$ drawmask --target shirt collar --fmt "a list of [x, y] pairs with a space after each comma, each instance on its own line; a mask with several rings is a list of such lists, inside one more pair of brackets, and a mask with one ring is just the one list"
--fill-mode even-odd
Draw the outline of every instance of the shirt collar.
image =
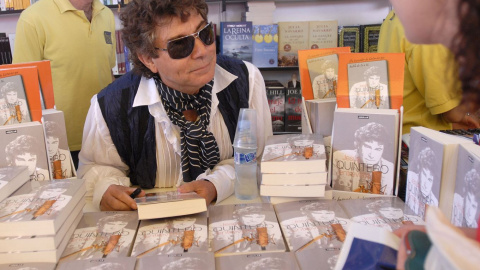
[[[161, 101], [161, 99], [154, 81], [152, 78], [148, 79], [142, 76], [137, 93], [134, 100], [133, 107], [142, 106], [146, 106], [154, 104]], [[215, 95], [220, 92], [236, 79], [238, 78], [237, 76], [232, 74], [224, 69], [218, 65], [216, 65], [215, 70], [214, 80], [214, 84], [212, 90], [212, 108], [218, 101]]]
[[[73, 6], [69, 0], [53, 0], [54, 2], [58, 7], [60, 12], [63, 13], [69, 11], [76, 11], [77, 9]], [[96, 13], [106, 7], [98, 0], [93, 0], [92, 10], [92, 14], [96, 14]]]

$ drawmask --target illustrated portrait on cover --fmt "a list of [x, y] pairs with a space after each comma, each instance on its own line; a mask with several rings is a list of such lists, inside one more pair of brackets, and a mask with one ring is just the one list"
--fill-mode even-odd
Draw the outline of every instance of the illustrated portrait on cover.
[[[292, 217], [281, 222], [282, 227], [285, 237], [291, 246], [290, 250], [295, 251], [310, 248], [340, 248], [342, 245], [350, 222], [347, 216], [339, 205], [334, 201], [313, 201], [300, 207], [301, 216]], [[339, 224], [342, 228], [337, 227], [337, 232], [332, 226], [332, 224]]]
[[309, 148], [313, 151], [310, 153], [307, 149], [307, 154], [309, 158], [321, 158], [325, 156], [325, 148], [322, 141], [316, 143], [314, 139], [308, 137], [300, 133], [299, 135], [288, 137], [285, 142], [280, 142], [276, 144], [268, 145], [265, 147], [263, 156], [262, 161], [267, 161], [271, 160], [278, 161], [305, 160], [305, 149]]
[[8, 166], [27, 166], [30, 176], [30, 180], [37, 181], [50, 180], [50, 177], [46, 160], [46, 154], [44, 158], [45, 151], [43, 143], [33, 136], [24, 134], [16, 137], [12, 136], [10, 141], [4, 141], [0, 142], [3, 147], [5, 155], [5, 164]]
[[68, 203], [71, 200], [72, 196], [64, 194], [70, 185], [70, 182], [57, 182], [49, 184], [35, 185], [36, 182], [31, 182], [32, 189], [29, 193], [9, 197], [0, 203], [0, 222], [6, 222], [36, 220], [54, 219], [59, 213]]
[[371, 226], [380, 227], [388, 230], [393, 231], [403, 226], [405, 222], [410, 221], [418, 225], [424, 224], [422, 219], [420, 217], [413, 215], [413, 213], [407, 209], [406, 210], [403, 202], [394, 198], [373, 198], [371, 199], [362, 199], [352, 200], [351, 203], [343, 201], [345, 208], [348, 208], [351, 215], [351, 221], [364, 225]]
[[202, 252], [208, 250], [207, 244], [208, 233], [206, 224], [198, 224], [197, 220], [202, 214], [198, 215], [189, 215], [172, 218], [156, 220], [145, 220], [141, 222], [141, 226], [138, 230], [131, 256], [135, 257], [150, 256], [160, 254], [166, 254], [188, 252]]
[[[135, 234], [137, 222], [137, 216], [131, 213], [118, 213], [106, 215], [100, 218], [91, 215], [83, 217], [77, 227], [60, 259], [61, 260], [76, 260], [105, 258], [126, 256], [133, 240]], [[135, 222], [135, 228], [130, 228], [126, 226], [131, 224]]]
[[[47, 150], [53, 176], [55, 179], [60, 179], [69, 178], [73, 176], [72, 169], [72, 165], [71, 156], [66, 139], [66, 131], [63, 126], [58, 123], [54, 121], [44, 121], [45, 134], [47, 143]], [[54, 167], [53, 162], [58, 160], [62, 161], [61, 162], [61, 178], [56, 178], [55, 176], [57, 175]]]
[[[233, 220], [223, 220], [210, 224], [210, 235], [212, 243], [211, 246], [213, 252], [219, 252], [223, 253], [232, 252], [238, 252], [259, 251], [284, 249], [283, 241], [280, 229], [275, 216], [271, 217], [267, 219], [267, 212], [273, 211], [268, 203], [261, 206], [254, 205], [240, 206], [235, 206], [233, 213]], [[267, 220], [275, 218], [273, 221]]]
[[312, 85], [314, 99], [336, 98], [336, 94], [338, 77], [338, 55], [336, 54], [329, 55], [320, 57], [307, 60], [307, 65], [309, 72], [310, 78]]
[[389, 80], [388, 75], [387, 60], [382, 60], [380, 61], [366, 62], [354, 63], [348, 64], [348, 79], [349, 89], [350, 108], [390, 109], [390, 101], [388, 85]]
[[436, 155], [435, 151], [430, 147], [419, 144], [411, 144], [410, 151], [414, 153], [410, 156], [414, 159], [409, 162], [409, 167], [407, 175], [407, 180], [406, 203], [409, 208], [415, 212], [415, 214], [423, 218], [425, 214], [426, 205], [438, 206], [438, 196], [440, 193], [440, 184], [442, 160], [442, 155]]
[[291, 78], [292, 79], [287, 82], [287, 86], [288, 88], [292, 88], [301, 89], [300, 81], [298, 81], [298, 77], [297, 73], [292, 73]]
[[457, 178], [455, 185], [455, 190], [453, 202], [452, 217], [452, 224], [460, 227], [477, 228], [480, 210], [479, 206], [480, 198], [480, 166], [477, 166], [477, 168], [473, 168], [466, 172], [457, 171], [457, 175], [460, 173], [464, 177]]
[[209, 266], [206, 261], [199, 258], [188, 257], [184, 257], [184, 258], [177, 259], [164, 265], [161, 269], [164, 270], [180, 270], [178, 269], [187, 270], [209, 269]]
[[[377, 118], [374, 123], [371, 119], [365, 119], [369, 122], [364, 121], [353, 124], [346, 123], [340, 131], [340, 134], [336, 134], [333, 139], [332, 177], [333, 189], [338, 190], [393, 195], [394, 179], [394, 173], [395, 147], [393, 143], [394, 130], [387, 130], [387, 127], [392, 127], [392, 123], [387, 123], [389, 119]], [[363, 125], [358, 128], [358, 124]], [[377, 179], [375, 183], [373, 179]]]
[[16, 124], [17, 123], [30, 122], [31, 120], [22, 79], [21, 75], [17, 75], [9, 77], [0, 78], [0, 125]]

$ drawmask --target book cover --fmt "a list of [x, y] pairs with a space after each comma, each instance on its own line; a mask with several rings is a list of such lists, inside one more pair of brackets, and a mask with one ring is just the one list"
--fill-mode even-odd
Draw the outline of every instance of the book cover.
[[455, 181], [457, 168], [458, 148], [459, 144], [464, 143], [473, 144], [473, 140], [462, 137], [443, 133], [423, 127], [412, 127], [410, 134], [409, 163], [407, 175], [406, 198], [405, 203], [418, 215], [424, 218], [425, 210], [427, 205], [438, 206], [449, 220], [451, 219], [452, 208], [455, 186]]
[[308, 197], [324, 197], [325, 191], [325, 185], [319, 184], [321, 185], [293, 185], [290, 184], [286, 185], [260, 185], [260, 196], [275, 196]]
[[332, 161], [331, 168], [332, 186], [334, 190], [348, 191], [389, 195], [393, 195], [395, 184], [395, 170], [397, 162], [398, 134], [399, 125], [398, 110], [383, 110], [364, 109], [360, 110], [346, 109], [336, 109], [334, 116], [332, 147]]
[[[315, 78], [311, 78], [307, 61], [310, 59], [320, 58], [332, 55], [337, 55], [343, 53], [350, 53], [350, 47], [337, 47], [339, 48], [334, 48], [302, 50], [298, 50], [298, 63], [300, 76], [300, 80], [302, 85], [302, 95], [306, 100], [310, 100], [314, 99], [314, 94], [312, 82]], [[330, 73], [327, 75], [324, 74], [327, 69], [323, 70], [324, 78], [332, 77], [331, 72], [331, 66], [329, 61], [325, 66], [325, 68], [330, 67], [329, 69], [328, 69]], [[336, 64], [337, 69], [334, 69], [334, 75], [338, 75], [338, 60]], [[319, 74], [323, 72], [321, 68], [319, 70]], [[336, 83], [338, 89], [338, 80]], [[333, 67], [335, 68], [335, 63]], [[322, 63], [325, 61], [321, 61]]]
[[24, 166], [12, 166], [8, 167], [0, 167], [0, 202], [9, 196], [22, 185], [29, 180], [28, 167]]
[[260, 67], [278, 67], [278, 25], [273, 24], [271, 25], [253, 25], [253, 53], [252, 62], [255, 66]]
[[53, 179], [63, 179], [76, 176], [75, 166], [74, 166], [68, 145], [64, 114], [63, 112], [55, 109], [51, 109], [47, 110], [43, 110], [43, 123], [45, 131], [47, 149], [50, 167], [52, 173]]
[[403, 101], [404, 67], [404, 53], [349, 53], [349, 54], [339, 54], [339, 62], [337, 94], [337, 103], [339, 108], [386, 108], [399, 109], [402, 105]]
[[306, 110], [308, 114], [309, 122], [312, 129], [313, 133], [323, 135], [324, 138], [332, 135], [333, 121], [334, 117], [334, 113], [336, 105], [336, 99], [317, 99], [313, 100], [309, 100], [305, 101]]
[[480, 147], [471, 145], [460, 145], [458, 151], [458, 156], [456, 177], [451, 221], [454, 226], [473, 228], [478, 228], [478, 218], [480, 210], [478, 206], [480, 199]]
[[225, 55], [249, 62], [252, 62], [253, 48], [253, 42], [252, 38], [253, 34], [252, 22], [220, 22], [220, 28], [221, 32], [220, 37], [221, 45], [220, 50], [220, 54]]
[[255, 203], [251, 204], [217, 205], [209, 207], [209, 236], [210, 246], [216, 257], [221, 256], [238, 253], [276, 252], [284, 252], [286, 249], [281, 232], [273, 207], [270, 203]]
[[57, 181], [53, 182], [49, 181], [31, 181], [26, 183], [10, 196], [6, 199], [0, 202], [0, 236], [37, 235], [52, 235], [56, 234], [61, 226], [78, 203], [83, 197], [85, 193], [85, 184], [83, 179], [73, 179], [71, 180]]
[[244, 254], [227, 256], [219, 257], [215, 258], [216, 269], [221, 270], [231, 270], [233, 265], [236, 269], [244, 269], [248, 270], [259, 269], [271, 269], [294, 270], [301, 270], [298, 266], [293, 253], [289, 252], [285, 252], [281, 253], [262, 253]]
[[30, 66], [31, 67], [14, 68], [4, 69], [0, 67], [0, 125], [8, 125], [18, 123], [22, 123], [34, 121], [41, 121], [41, 102], [38, 77], [38, 72], [36, 67]]
[[298, 50], [305, 50], [309, 48], [308, 45], [309, 29], [307, 21], [299, 22], [283, 22], [279, 21], [278, 24], [279, 39], [278, 46], [278, 66], [298, 66]]
[[308, 47], [309, 49], [328, 48], [332, 48], [337, 47], [338, 23], [335, 19], [331, 21], [309, 21], [309, 40]]
[[287, 134], [283, 135], [276, 135], [268, 137], [261, 161], [261, 173], [308, 173], [325, 172], [326, 170], [325, 162], [326, 158], [323, 136], [316, 134]]
[[53, 86], [50, 60], [41, 60], [43, 61], [38, 61], [19, 63], [4, 65], [0, 68], [15, 68], [28, 67], [32, 67], [32, 66], [37, 68], [39, 85], [40, 93], [41, 95], [42, 109], [50, 109], [54, 108], [55, 104]]
[[307, 59], [307, 66], [311, 82], [310, 83], [312, 87], [313, 95], [314, 99], [336, 99], [336, 87], [338, 79], [338, 57], [335, 53], [331, 55], [322, 56], [320, 57]]
[[360, 28], [360, 36], [362, 41], [362, 45], [361, 52], [370, 53], [376, 53], [378, 50], [378, 43], [381, 25], [382, 24], [371, 24], [369, 25], [361, 25]]
[[30, 123], [14, 124], [0, 127], [0, 150], [5, 153], [5, 156], [0, 158], [0, 166], [4, 167], [9, 166], [27, 166], [30, 177], [30, 180], [37, 181], [50, 180], [51, 178], [49, 168], [44, 131], [42, 124], [37, 122], [28, 122]]
[[285, 99], [286, 89], [279, 81], [275, 80], [267, 80], [265, 82], [267, 98], [271, 114], [273, 132], [281, 132], [285, 131]]
[[125, 211], [121, 212], [89, 212], [84, 214], [80, 222], [68, 242], [67, 246], [60, 259], [61, 262], [73, 260], [99, 259], [103, 258], [122, 257], [127, 257], [133, 242], [138, 224], [138, 216], [136, 212], [130, 212]]
[[285, 106], [285, 132], [292, 132], [301, 133], [302, 109], [302, 93], [301, 95], [302, 90], [298, 88], [294, 88], [288, 87], [290, 88], [286, 88], [286, 93], [285, 97], [286, 101]]
[[422, 218], [418, 216], [406, 206], [404, 202], [398, 197], [372, 197], [374, 198], [369, 198], [350, 200], [343, 200], [338, 202], [350, 218], [351, 221], [362, 225], [378, 227], [379, 228], [383, 228], [390, 231], [393, 231], [405, 224], [412, 224], [423, 225], [424, 223]]
[[54, 270], [56, 267], [56, 263], [13, 263], [11, 264], [1, 264], [0, 267], [1, 270]]
[[160, 254], [208, 252], [208, 246], [207, 239], [208, 235], [207, 224], [207, 217], [206, 212], [203, 213], [162, 219], [144, 220], [140, 222], [131, 256], [139, 258], [145, 256], [155, 256]]
[[299, 251], [311, 249], [341, 248], [350, 223], [349, 218], [337, 201], [331, 200], [323, 200], [305, 200], [276, 204], [275, 208], [283, 233], [291, 251]]
[[205, 199], [194, 192], [186, 193], [181, 193], [175, 190], [176, 191], [165, 191], [154, 193], [147, 193], [145, 197], [139, 197], [135, 198], [138, 210], [138, 217], [140, 220], [169, 217], [185, 215], [198, 213], [207, 211]]
[[[137, 265], [136, 269], [151, 269], [174, 270], [184, 270], [188, 269], [203, 270], [208, 270], [215, 269], [215, 259], [213, 254], [211, 252], [207, 253], [190, 253], [170, 254], [166, 254], [154, 256], [148, 256], [138, 259]], [[163, 268], [159, 268], [160, 265]]]
[[344, 46], [350, 47], [350, 51], [353, 53], [357, 53], [360, 52], [360, 47], [361, 43], [360, 38], [360, 26], [340, 26], [339, 29], [339, 42], [338, 46], [341, 47], [346, 47]]
[[295, 256], [299, 265], [302, 270], [318, 270], [320, 265], [322, 268], [320, 269], [334, 269], [340, 253], [341, 248], [317, 248], [315, 249], [307, 249], [295, 252]]
[[115, 258], [106, 258], [87, 260], [83, 260], [67, 261], [58, 265], [57, 270], [106, 270], [110, 269], [121, 270], [135, 270], [136, 259], [131, 257], [117, 257]]

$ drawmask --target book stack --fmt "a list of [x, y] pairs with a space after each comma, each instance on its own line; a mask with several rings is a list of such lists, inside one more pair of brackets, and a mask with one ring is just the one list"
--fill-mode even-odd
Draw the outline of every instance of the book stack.
[[262, 182], [260, 188], [260, 195], [265, 196], [306, 197], [324, 197], [325, 193], [325, 186], [327, 181], [326, 160], [325, 149], [323, 140], [323, 136], [316, 134], [286, 134], [284, 135], [275, 135], [268, 138], [266, 144], [261, 163]]
[[0, 202], [0, 262], [5, 263], [31, 263], [35, 262], [50, 263], [56, 263], [59, 259], [82, 216], [82, 211], [85, 204], [84, 198], [85, 190], [85, 181], [78, 179], [59, 181], [31, 181], [27, 182], [7, 198]]
[[274, 23], [273, 15], [276, 9], [275, 1], [271, 1], [257, 2], [248, 1], [246, 4], [248, 11], [245, 12], [243, 21], [251, 21], [255, 25], [269, 25]]
[[21, 186], [26, 183], [29, 179], [28, 167], [24, 166], [13, 166], [9, 167], [0, 167], [0, 201], [2, 201], [9, 196]]

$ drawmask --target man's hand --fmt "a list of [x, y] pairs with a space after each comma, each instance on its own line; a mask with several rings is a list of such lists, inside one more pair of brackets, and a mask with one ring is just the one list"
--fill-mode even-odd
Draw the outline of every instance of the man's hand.
[[[128, 211], [137, 209], [136, 201], [129, 196], [137, 188], [132, 188], [119, 185], [110, 185], [103, 195], [100, 203], [100, 207], [101, 211]], [[145, 196], [145, 192], [143, 190], [137, 197]]]
[[426, 231], [425, 226], [421, 225], [405, 225], [394, 231], [393, 233], [398, 236], [401, 240], [397, 255], [397, 262], [396, 269], [401, 269], [399, 270], [405, 269], [405, 262], [407, 258], [406, 248], [405, 244], [404, 239], [407, 233], [412, 230]]
[[203, 180], [197, 180], [187, 183], [186, 183], [179, 187], [178, 189], [181, 193], [194, 192], [195, 192], [206, 200], [207, 206], [214, 200], [217, 196], [216, 188], [215, 187], [211, 182]]

